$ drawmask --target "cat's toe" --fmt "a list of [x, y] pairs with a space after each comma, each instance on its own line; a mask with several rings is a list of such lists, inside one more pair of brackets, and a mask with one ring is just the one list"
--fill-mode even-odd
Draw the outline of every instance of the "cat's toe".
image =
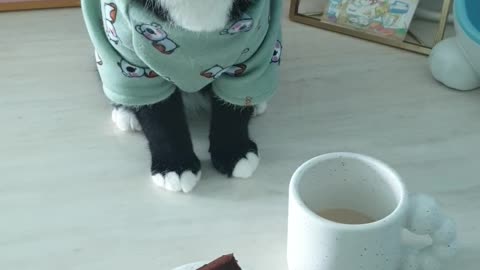
[[175, 172], [170, 172], [165, 175], [165, 189], [169, 191], [175, 192], [179, 192], [181, 191], [180, 176]]
[[180, 178], [180, 180], [181, 188], [184, 193], [188, 193], [192, 191], [200, 180], [201, 176], [201, 171], [200, 171], [196, 174], [190, 171], [187, 171], [183, 172]]
[[169, 172], [165, 174], [160, 173], [152, 175], [152, 179], [155, 185], [166, 190], [173, 192], [181, 192], [188, 193], [193, 190], [200, 180], [201, 176], [201, 170], [196, 174], [191, 171], [185, 171], [180, 175], [175, 172]]
[[248, 152], [250, 153], [247, 153], [245, 158], [240, 159], [235, 166], [233, 172], [232, 171], [232, 176], [236, 178], [250, 178], [253, 174], [257, 168], [260, 160], [258, 155], [252, 152]]
[[163, 174], [159, 173], [152, 175], [152, 180], [155, 185], [161, 188], [164, 188], [165, 186], [165, 178]]

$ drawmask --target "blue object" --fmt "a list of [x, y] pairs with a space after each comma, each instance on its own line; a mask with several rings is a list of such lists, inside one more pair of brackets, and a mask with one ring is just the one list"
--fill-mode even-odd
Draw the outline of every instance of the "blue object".
[[480, 44], [480, 0], [455, 0], [455, 15], [457, 19], [457, 22], [466, 33], [469, 37], [477, 43]]
[[480, 0], [456, 0], [454, 6], [456, 36], [442, 41], [434, 47], [430, 56], [430, 66], [433, 76], [439, 81], [451, 88], [461, 90], [471, 90], [480, 88]]
[[396, 1], [391, 5], [390, 10], [391, 13], [400, 14], [404, 14], [408, 12], [409, 8], [409, 4], [401, 1]]

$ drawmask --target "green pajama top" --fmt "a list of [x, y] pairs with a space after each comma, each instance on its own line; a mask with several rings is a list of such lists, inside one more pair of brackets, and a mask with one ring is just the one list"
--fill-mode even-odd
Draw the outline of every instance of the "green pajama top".
[[115, 0], [82, 0], [82, 8], [87, 28], [96, 51], [98, 69], [102, 79], [104, 92], [113, 103], [130, 106], [138, 106], [154, 104], [168, 98], [177, 87], [183, 91], [192, 93], [200, 90], [211, 83], [214, 93], [225, 101], [236, 105], [247, 106], [255, 105], [266, 101], [273, 95], [278, 85], [278, 75], [282, 52], [281, 35], [282, 0], [265, 0], [255, 1], [249, 9], [236, 21], [229, 22], [224, 29], [216, 32], [198, 33], [189, 31], [162, 20], [135, 1]]

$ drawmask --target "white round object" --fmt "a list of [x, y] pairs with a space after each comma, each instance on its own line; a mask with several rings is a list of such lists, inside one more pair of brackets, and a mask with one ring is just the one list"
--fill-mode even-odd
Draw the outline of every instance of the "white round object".
[[442, 83], [451, 88], [459, 90], [472, 90], [480, 87], [480, 42], [471, 36], [470, 31], [474, 31], [474, 37], [478, 34], [478, 29], [472, 30], [467, 26], [471, 25], [470, 18], [465, 15], [466, 11], [466, 7], [461, 5], [462, 2], [457, 1], [455, 8], [455, 29], [458, 36], [446, 39], [434, 47], [430, 56], [430, 66], [433, 76]]
[[441, 226], [444, 219], [436, 202], [434, 198], [424, 194], [411, 194], [409, 200], [409, 213], [407, 221], [406, 228], [416, 234], [424, 235], [433, 233]]
[[467, 90], [472, 90], [480, 87], [480, 81], [479, 76], [473, 68], [473, 67], [466, 55], [463, 53], [466, 51], [459, 46], [456, 38], [450, 38], [445, 40], [444, 40], [435, 46], [429, 58], [430, 66], [433, 75], [435, 79], [449, 87], [454, 89], [466, 91]]

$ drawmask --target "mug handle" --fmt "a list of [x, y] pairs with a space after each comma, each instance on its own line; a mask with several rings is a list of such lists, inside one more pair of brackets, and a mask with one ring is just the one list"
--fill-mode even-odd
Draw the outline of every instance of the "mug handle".
[[406, 228], [415, 235], [429, 235], [432, 240], [432, 244], [422, 249], [415, 249], [411, 248], [407, 249], [401, 270], [436, 270], [441, 269], [443, 263], [448, 259], [452, 257], [456, 254], [457, 247], [456, 242], [456, 226], [453, 220], [443, 214], [434, 198], [428, 195], [422, 194], [409, 194]]

